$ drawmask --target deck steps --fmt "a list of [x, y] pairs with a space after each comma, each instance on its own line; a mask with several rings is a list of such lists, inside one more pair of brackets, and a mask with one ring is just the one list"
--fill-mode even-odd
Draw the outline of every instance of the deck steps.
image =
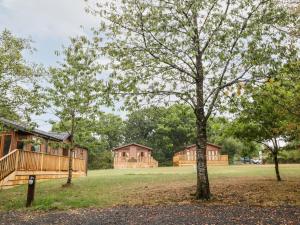
[[[36, 178], [38, 182], [52, 179], [58, 179], [67, 178], [68, 174], [67, 172], [47, 171], [42, 172], [42, 171], [35, 172], [33, 171], [17, 171], [9, 176], [9, 178], [8, 176], [5, 182], [4, 182], [0, 185], [0, 189], [6, 189], [10, 188], [24, 184], [27, 184], [29, 176], [30, 175], [36, 175]], [[85, 176], [85, 173], [73, 172], [73, 177], [76, 177]]]

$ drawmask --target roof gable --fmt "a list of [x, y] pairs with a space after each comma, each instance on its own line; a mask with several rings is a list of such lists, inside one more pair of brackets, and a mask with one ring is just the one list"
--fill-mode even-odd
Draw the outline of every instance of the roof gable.
[[154, 150], [152, 148], [139, 144], [135, 143], [132, 143], [128, 144], [114, 148], [115, 149], [111, 149], [114, 151], [125, 147], [133, 146], [132, 145], [140, 147], [145, 148], [151, 151]]

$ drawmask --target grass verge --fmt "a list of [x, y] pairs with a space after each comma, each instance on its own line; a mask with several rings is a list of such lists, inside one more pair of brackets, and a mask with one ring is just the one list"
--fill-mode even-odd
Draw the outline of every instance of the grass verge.
[[[56, 209], [63, 210], [73, 208], [95, 207], [100, 208], [112, 207], [118, 205], [134, 205], [141, 204], [145, 205], [160, 204], [185, 203], [195, 203], [191, 195], [195, 190], [196, 173], [194, 167], [161, 167], [163, 168], [143, 169], [103, 170], [90, 171], [87, 177], [78, 178], [73, 180], [73, 185], [67, 188], [61, 187], [66, 181], [65, 179], [45, 181], [37, 183], [36, 188], [35, 200], [30, 210], [47, 210]], [[212, 200], [204, 204], [240, 204], [266, 206], [293, 205], [300, 206], [300, 165], [281, 165], [280, 169], [284, 181], [278, 183], [275, 179], [274, 169], [272, 165], [254, 166], [256, 165], [242, 165], [244, 166], [209, 167], [209, 172], [211, 188], [213, 195]], [[0, 211], [15, 210], [25, 210], [24, 206], [26, 199], [27, 186], [23, 185], [18, 187], [6, 190], [0, 190]]]

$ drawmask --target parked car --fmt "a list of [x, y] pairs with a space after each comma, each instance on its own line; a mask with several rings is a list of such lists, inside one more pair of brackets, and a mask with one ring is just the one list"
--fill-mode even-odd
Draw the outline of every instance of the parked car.
[[258, 159], [251, 159], [251, 163], [256, 164], [262, 164], [262, 160]]
[[251, 163], [251, 161], [249, 157], [241, 157], [240, 160], [241, 162], [246, 164], [247, 163]]

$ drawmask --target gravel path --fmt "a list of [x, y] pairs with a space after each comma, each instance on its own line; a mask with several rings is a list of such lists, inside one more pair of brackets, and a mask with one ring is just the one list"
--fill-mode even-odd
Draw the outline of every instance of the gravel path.
[[120, 225], [131, 224], [161, 224], [165, 225], [170, 224], [249, 224], [300, 224], [300, 207], [284, 207], [268, 208], [237, 206], [208, 206], [187, 204], [185, 205], [148, 206], [141, 206], [129, 207], [125, 206], [107, 209], [83, 209], [64, 211], [45, 212], [41, 213], [35, 212], [16, 212], [0, 213], [0, 224], [6, 225], [11, 224], [68, 224], [72, 225], [79, 224], [116, 224]]

